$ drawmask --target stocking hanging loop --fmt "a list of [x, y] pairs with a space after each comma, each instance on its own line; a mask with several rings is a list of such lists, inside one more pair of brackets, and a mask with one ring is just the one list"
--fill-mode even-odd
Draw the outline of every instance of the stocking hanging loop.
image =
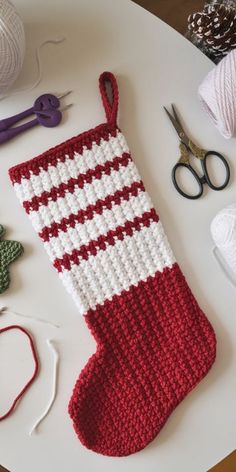
[[0, 329], [0, 334], [7, 331], [12, 330], [19, 330], [25, 334], [28, 337], [31, 349], [34, 362], [34, 371], [30, 379], [29, 380], [14, 400], [8, 411], [0, 417], [0, 421], [1, 421], [8, 417], [13, 411], [16, 405], [16, 404], [34, 380], [37, 374], [39, 366], [38, 358], [36, 352], [33, 339], [29, 332], [24, 328], [18, 325], [11, 325]]
[[[119, 95], [117, 82], [115, 76], [110, 72], [105, 71], [100, 75], [99, 82], [99, 86], [102, 100], [106, 115], [107, 122], [111, 124], [116, 124], [117, 119], [118, 105]], [[111, 98], [108, 97], [108, 91], [111, 91]]]

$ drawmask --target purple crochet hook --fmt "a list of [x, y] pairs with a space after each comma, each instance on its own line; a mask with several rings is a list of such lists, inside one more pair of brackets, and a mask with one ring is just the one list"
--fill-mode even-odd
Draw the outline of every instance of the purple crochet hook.
[[[16, 136], [22, 132], [35, 126], [39, 124], [46, 127], [52, 127], [57, 126], [60, 122], [62, 118], [62, 112], [58, 109], [60, 106], [60, 99], [72, 92], [70, 91], [58, 97], [54, 95], [50, 94], [45, 94], [38, 97], [32, 107], [20, 113], [6, 119], [0, 120], [0, 145]], [[29, 116], [33, 114], [36, 115], [36, 118], [30, 121], [16, 127], [11, 127], [16, 123]]]

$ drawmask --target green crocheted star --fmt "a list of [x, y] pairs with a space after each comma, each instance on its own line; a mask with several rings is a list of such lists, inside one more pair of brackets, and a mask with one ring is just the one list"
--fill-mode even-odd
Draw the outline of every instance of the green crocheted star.
[[8, 268], [9, 264], [22, 254], [24, 250], [22, 244], [16, 241], [1, 240], [5, 232], [4, 227], [0, 224], [0, 294], [4, 292], [9, 286], [10, 282], [10, 276]]

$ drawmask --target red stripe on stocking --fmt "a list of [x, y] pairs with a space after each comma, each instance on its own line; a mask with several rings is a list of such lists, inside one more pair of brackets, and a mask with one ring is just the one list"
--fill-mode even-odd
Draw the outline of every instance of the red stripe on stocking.
[[54, 222], [52, 225], [43, 228], [39, 235], [44, 242], [48, 242], [51, 237], [57, 237], [60, 231], [67, 232], [68, 227], [74, 228], [77, 223], [83, 224], [87, 220], [92, 220], [95, 214], [102, 214], [104, 210], [111, 209], [113, 205], [120, 205], [121, 201], [124, 200], [128, 201], [131, 196], [137, 196], [139, 192], [144, 192], [145, 190], [142, 181], [136, 181], [132, 185], [123, 187], [123, 190], [118, 190], [113, 194], [108, 196], [104, 199], [100, 199], [94, 204], [88, 205], [86, 209], [79, 210], [77, 214], [72, 214], [67, 218], [62, 218], [59, 223]]
[[42, 205], [47, 205], [49, 201], [56, 201], [59, 197], [64, 198], [67, 192], [73, 193], [76, 187], [82, 189], [86, 183], [91, 184], [94, 179], [100, 180], [104, 174], [110, 175], [112, 170], [118, 171], [122, 167], [126, 167], [131, 160], [130, 154], [125, 152], [120, 156], [116, 156], [112, 161], [108, 161], [103, 165], [97, 165], [94, 169], [90, 169], [84, 174], [79, 174], [78, 177], [69, 179], [68, 182], [64, 183], [63, 182], [58, 186], [53, 188], [49, 191], [44, 191], [40, 196], [34, 196], [31, 200], [23, 201], [23, 206], [28, 214], [31, 211], [38, 211], [41, 204]]
[[82, 259], [88, 260], [89, 256], [91, 255], [95, 256], [99, 250], [106, 250], [106, 247], [110, 245], [114, 246], [117, 239], [122, 241], [126, 236], [131, 237], [135, 231], [140, 231], [143, 226], [149, 227], [152, 221], [158, 222], [159, 218], [154, 208], [153, 207], [150, 211], [143, 213], [143, 216], [135, 217], [132, 221], [128, 220], [124, 225], [118, 227], [114, 230], [110, 230], [104, 235], [99, 236], [96, 240], [92, 240], [86, 245], [81, 246], [80, 249], [74, 249], [71, 254], [65, 253], [63, 258], [59, 258], [55, 259], [54, 264], [55, 268], [60, 272], [64, 269], [70, 270], [73, 263], [74, 264], [79, 265]]
[[107, 142], [112, 137], [116, 137], [119, 130], [116, 125], [104, 123], [90, 130], [72, 138], [54, 147], [30, 160], [13, 167], [9, 170], [9, 175], [13, 184], [16, 183], [21, 183], [21, 179], [30, 179], [30, 175], [39, 175], [40, 171], [45, 170], [46, 172], [50, 165], [56, 167], [59, 162], [64, 162], [68, 157], [73, 160], [75, 151], [80, 154], [82, 159], [84, 150], [91, 149], [93, 144], [100, 145], [102, 139]]

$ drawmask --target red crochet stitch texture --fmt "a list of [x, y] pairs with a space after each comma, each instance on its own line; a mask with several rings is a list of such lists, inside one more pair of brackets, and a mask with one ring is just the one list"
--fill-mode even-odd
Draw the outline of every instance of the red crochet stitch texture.
[[[215, 359], [216, 341], [212, 327], [199, 307], [169, 249], [156, 212], [151, 205], [136, 214], [133, 209], [142, 203], [130, 203], [130, 211], [126, 209], [124, 222], [118, 224], [115, 210], [124, 203], [145, 192], [144, 186], [137, 172], [130, 169], [131, 183], [120, 187], [121, 176], [132, 162], [130, 152], [113, 153], [106, 161], [78, 173], [76, 177], [70, 174], [70, 166], [67, 162], [68, 180], [57, 170], [58, 183], [40, 192], [27, 184], [33, 175], [38, 177], [43, 170], [47, 172], [67, 160], [74, 161], [76, 152], [81, 154], [81, 159], [87, 158], [83, 154], [95, 144], [99, 146], [113, 137], [115, 141], [119, 132], [116, 121], [118, 106], [118, 89], [115, 77], [110, 72], [104, 72], [99, 79], [101, 95], [106, 113], [107, 123], [102, 124], [49, 150], [32, 160], [16, 166], [9, 171], [13, 184], [20, 184], [25, 180], [21, 190], [28, 195], [22, 202], [27, 213], [40, 212], [44, 223], [38, 235], [54, 250], [62, 234], [67, 236], [71, 246], [66, 244], [64, 250], [53, 258], [54, 265], [62, 277], [71, 275], [72, 285], [86, 301], [85, 319], [97, 343], [96, 352], [90, 359], [77, 380], [69, 406], [69, 411], [78, 437], [86, 447], [104, 455], [123, 456], [139, 451], [154, 439], [176, 406], [201, 380], [208, 372]], [[102, 304], [93, 303], [83, 287], [83, 274], [91, 282], [107, 277], [106, 270], [109, 264], [121, 279], [124, 290], [111, 292], [119, 295], [106, 295]], [[92, 192], [104, 175], [116, 174], [111, 190], [91, 203], [74, 211], [75, 191], [88, 186]], [[95, 216], [105, 213], [111, 209], [108, 225], [101, 223], [102, 234], [92, 225], [87, 239], [75, 248], [69, 231], [79, 224], [92, 222]], [[122, 258], [113, 265], [109, 255], [112, 247], [121, 246], [120, 241], [127, 243], [123, 245], [124, 258], [129, 256], [127, 248], [131, 240], [137, 249], [137, 254], [143, 265], [144, 271], [130, 267], [130, 275]], [[93, 267], [95, 256], [107, 254], [107, 260], [102, 265], [97, 256], [97, 267]], [[56, 218], [49, 208], [52, 201], [58, 205]], [[112, 98], [110, 103], [105, 86], [108, 81], [112, 90]], [[71, 210], [64, 218], [62, 209], [65, 204], [71, 206]], [[156, 229], [156, 241], [146, 229]], [[135, 271], [142, 275], [134, 287]], [[113, 217], [117, 223], [109, 228]], [[159, 258], [159, 265], [154, 255], [155, 250]], [[152, 261], [157, 265], [152, 270]], [[141, 232], [143, 239], [137, 237]], [[124, 274], [127, 270], [127, 281]]]
[[76, 178], [72, 178], [66, 183], [62, 183], [57, 187], [53, 188], [48, 192], [43, 192], [40, 197], [34, 196], [31, 201], [27, 201], [22, 204], [28, 214], [31, 210], [38, 211], [41, 204], [46, 205], [51, 200], [56, 201], [58, 197], [65, 197], [67, 192], [73, 193], [73, 192], [76, 187], [80, 188], [84, 187], [85, 183], [91, 183], [93, 179], [101, 179], [103, 174], [110, 175], [112, 169], [118, 171], [121, 166], [126, 167], [131, 159], [131, 155], [125, 152], [122, 156], [118, 156], [113, 159], [113, 161], [109, 161], [104, 165], [97, 165], [94, 169], [90, 170]]
[[123, 199], [124, 200], [128, 201], [131, 196], [137, 196], [139, 191], [145, 192], [144, 184], [140, 181], [132, 183], [130, 186], [126, 186], [121, 190], [117, 190], [113, 195], [109, 195], [104, 199], [98, 199], [96, 203], [88, 205], [86, 209], [79, 210], [77, 214], [72, 214], [67, 218], [62, 218], [60, 222], [53, 222], [50, 226], [46, 226], [38, 235], [46, 242], [50, 241], [50, 237], [57, 237], [60, 230], [66, 232], [67, 232], [68, 227], [74, 228], [77, 223], [83, 223], [87, 220], [92, 220], [95, 214], [99, 214], [101, 215], [105, 209], [111, 209], [113, 204], [119, 205]]
[[99, 250], [105, 251], [108, 246], [115, 246], [116, 237], [119, 240], [123, 240], [125, 236], [132, 236], [135, 231], [140, 231], [142, 227], [149, 227], [152, 221], [158, 222], [159, 218], [154, 208], [148, 212], [145, 212], [141, 217], [135, 217], [132, 221], [128, 219], [123, 226], [119, 226], [114, 230], [110, 230], [104, 235], [99, 236], [96, 240], [92, 240], [86, 245], [82, 245], [79, 250], [74, 249], [71, 254], [66, 254], [60, 259], [55, 259], [54, 263], [54, 267], [60, 272], [65, 268], [69, 270], [73, 264], [80, 265], [80, 258], [88, 260], [89, 255], [96, 255]]
[[176, 263], [171, 269], [167, 268], [128, 290], [90, 311], [85, 317], [87, 323], [97, 343], [97, 349], [81, 373], [75, 386], [69, 406], [69, 412], [80, 440], [86, 447], [104, 455], [123, 456], [137, 452], [153, 440], [163, 426], [173, 410], [207, 373], [215, 360], [216, 342], [214, 331], [193, 296], [178, 265]]

